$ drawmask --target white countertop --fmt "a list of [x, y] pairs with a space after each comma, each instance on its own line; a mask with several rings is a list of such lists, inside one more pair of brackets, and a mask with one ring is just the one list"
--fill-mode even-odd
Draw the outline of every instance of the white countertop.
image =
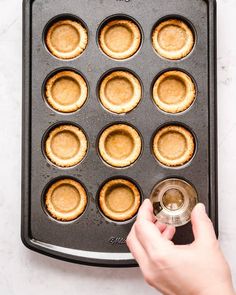
[[[0, 232], [0, 293], [8, 295], [31, 294], [54, 294], [61, 295], [95, 294], [129, 295], [158, 294], [145, 284], [138, 268], [130, 269], [113, 269], [95, 268], [77, 265], [55, 260], [27, 250], [20, 241], [20, 197], [21, 133], [21, 31], [22, 27], [21, 0], [0, 0], [0, 98], [1, 102], [0, 117], [1, 182], [0, 189], [0, 211], [1, 215]], [[235, 285], [236, 279], [236, 194], [234, 187], [236, 180], [236, 125], [236, 46], [235, 20], [236, 0], [218, 0], [218, 110], [219, 132], [219, 204], [220, 226], [220, 239], [223, 250], [228, 259], [232, 269]]]

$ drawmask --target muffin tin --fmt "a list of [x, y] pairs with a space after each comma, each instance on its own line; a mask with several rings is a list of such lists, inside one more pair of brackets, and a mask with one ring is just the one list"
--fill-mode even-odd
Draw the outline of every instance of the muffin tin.
[[[47, 255], [73, 262], [104, 266], [133, 266], [137, 265], [124, 242], [136, 217], [123, 221], [111, 220], [101, 210], [98, 198], [100, 190], [111, 180], [120, 179], [128, 180], [138, 189], [142, 200], [149, 197], [156, 185], [167, 179], [181, 179], [192, 185], [197, 193], [199, 201], [204, 203], [217, 231], [217, 160], [216, 103], [216, 38], [215, 1], [211, 0], [152, 0], [148, 1], [134, 0], [127, 1], [117, 0], [103, 0], [87, 1], [83, 0], [53, 1], [36, 0], [32, 1], [24, 1], [23, 105], [22, 203], [22, 240], [28, 248]], [[110, 165], [104, 161], [98, 147], [100, 137], [103, 131], [111, 126], [120, 124], [130, 125], [138, 132], [142, 142], [141, 153], [137, 159], [128, 166], [121, 168]], [[159, 109], [153, 98], [153, 87], [157, 78], [167, 71], [180, 71], [187, 74], [193, 80], [196, 90], [196, 97], [189, 108], [180, 113], [172, 114]], [[157, 161], [152, 150], [152, 143], [157, 131], [167, 125], [175, 125], [184, 127], [192, 133], [195, 139], [195, 151], [191, 161], [179, 167], [167, 167]], [[115, 71], [131, 72], [139, 81], [142, 89], [141, 101], [125, 114], [113, 112], [104, 107], [99, 98], [99, 88], [104, 77]], [[76, 126], [84, 133], [88, 142], [87, 150], [79, 164], [69, 167], [60, 167], [48, 159], [44, 149], [49, 132], [60, 125]], [[195, 41], [192, 51], [184, 58], [177, 60], [169, 60], [158, 55], [152, 44], [152, 33], [156, 26], [167, 19], [175, 19], [184, 21], [192, 31]], [[45, 204], [45, 198], [50, 187], [57, 181], [67, 179], [77, 181], [85, 190], [87, 197], [87, 203], [83, 212], [78, 218], [65, 222], [57, 220], [50, 215]], [[88, 95], [77, 111], [63, 113], [60, 108], [55, 110], [45, 97], [46, 81], [61, 71], [73, 71], [79, 74], [87, 85]], [[105, 55], [99, 44], [99, 33], [108, 22], [121, 19], [130, 20], [139, 28], [142, 40], [139, 47], [130, 58], [117, 60]], [[88, 39], [84, 50], [78, 57], [61, 59], [53, 55], [46, 45], [45, 40], [49, 28], [56, 22], [65, 19], [77, 21], [87, 30]], [[178, 244], [191, 243], [193, 239], [191, 223], [178, 227], [174, 240]], [[165, 204], [169, 202], [173, 195], [165, 198]]]

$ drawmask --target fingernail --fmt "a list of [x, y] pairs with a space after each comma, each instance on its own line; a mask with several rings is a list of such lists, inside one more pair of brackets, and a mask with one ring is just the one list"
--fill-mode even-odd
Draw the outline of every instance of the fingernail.
[[149, 199], [145, 199], [144, 202], [146, 204], [151, 204], [151, 203]]
[[197, 205], [200, 211], [203, 211], [201, 212], [206, 213], [206, 209], [204, 204], [202, 203], [198, 203]]

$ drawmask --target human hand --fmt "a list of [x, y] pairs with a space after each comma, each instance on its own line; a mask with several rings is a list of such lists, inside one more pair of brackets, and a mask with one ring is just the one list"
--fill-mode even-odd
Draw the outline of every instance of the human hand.
[[127, 244], [134, 257], [137, 261], [147, 283], [161, 292], [166, 295], [235, 295], [232, 282], [230, 270], [221, 250], [218, 242], [216, 238], [213, 226], [205, 211], [204, 204], [198, 204], [192, 212], [191, 219], [194, 237], [195, 239], [193, 243], [189, 245], [175, 245], [171, 240], [175, 233], [175, 228], [171, 226], [167, 226], [159, 223], [153, 213], [153, 208], [150, 200], [145, 200], [139, 211], [136, 221], [127, 239]]

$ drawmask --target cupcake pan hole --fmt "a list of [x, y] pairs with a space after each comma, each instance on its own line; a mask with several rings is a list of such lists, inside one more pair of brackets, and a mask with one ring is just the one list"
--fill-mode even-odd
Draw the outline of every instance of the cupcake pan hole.
[[82, 163], [86, 157], [89, 149], [89, 143], [88, 138], [83, 129], [79, 126], [73, 122], [66, 121], [57, 123], [50, 127], [45, 133], [42, 140], [41, 148], [44, 156], [49, 162], [55, 166], [60, 169], [73, 168], [78, 165]]
[[43, 42], [45, 47], [52, 56], [59, 59], [64, 60], [68, 60], [77, 58], [82, 55], [84, 51], [85, 51], [89, 41], [88, 28], [84, 22], [78, 17], [74, 15], [70, 14], [62, 14], [55, 17], [49, 21], [45, 28], [43, 32]]
[[138, 106], [141, 101], [143, 97], [143, 86], [141, 81], [139, 77], [135, 73], [128, 69], [124, 68], [115, 68], [110, 70], [102, 75], [99, 80], [96, 88], [97, 96], [101, 105], [106, 111], [119, 115], [124, 115], [128, 113], [133, 111]]
[[194, 104], [197, 99], [198, 95], [198, 91], [196, 82], [194, 78], [190, 74], [184, 70], [175, 68], [170, 68], [160, 72], [154, 79], [151, 86], [150, 91], [153, 101], [155, 105], [161, 112], [169, 114], [178, 115], [190, 110]]
[[65, 68], [67, 67], [53, 70], [45, 79], [42, 85], [42, 96], [47, 106], [55, 112], [67, 115], [81, 110], [86, 103], [89, 96], [89, 84], [83, 74], [77, 70], [73, 68]]
[[97, 32], [97, 42], [98, 46], [103, 53], [109, 58], [119, 61], [125, 60], [135, 56], [141, 48], [143, 40], [143, 32], [140, 26], [135, 19], [127, 15], [117, 14], [119, 15], [114, 15], [105, 19], [100, 25]]
[[169, 15], [163, 17], [157, 21], [152, 30], [151, 36], [151, 40], [153, 48], [156, 54], [162, 58], [166, 59], [170, 61], [177, 61], [188, 57], [194, 50], [197, 40], [197, 34], [195, 29], [193, 25], [189, 20], [182, 16], [178, 15]]
[[116, 176], [118, 177], [110, 178], [106, 179], [100, 186], [97, 193], [96, 198], [96, 203], [100, 213], [104, 219], [111, 223], [119, 225], [123, 225], [128, 224], [133, 222], [137, 214], [138, 210], [141, 205], [143, 199], [143, 195], [140, 187], [137, 182], [132, 179], [125, 176]]
[[153, 134], [150, 145], [152, 153], [155, 159], [160, 165], [169, 169], [185, 169], [190, 166], [196, 155], [198, 148], [197, 138], [195, 133], [185, 124], [177, 122], [162, 124]]
[[133, 126], [127, 122], [115, 122], [106, 126], [99, 132], [96, 142], [97, 152], [102, 161], [107, 165], [112, 167], [114, 169], [127, 169], [133, 166], [138, 161], [142, 154], [143, 150], [143, 141], [141, 133]]
[[88, 206], [89, 200], [87, 191], [84, 185], [77, 179], [70, 176], [62, 176], [57, 178], [53, 179], [47, 184], [43, 190], [41, 198], [41, 204], [44, 211], [47, 216], [55, 222], [63, 224], [71, 224], [78, 221], [86, 212]]

